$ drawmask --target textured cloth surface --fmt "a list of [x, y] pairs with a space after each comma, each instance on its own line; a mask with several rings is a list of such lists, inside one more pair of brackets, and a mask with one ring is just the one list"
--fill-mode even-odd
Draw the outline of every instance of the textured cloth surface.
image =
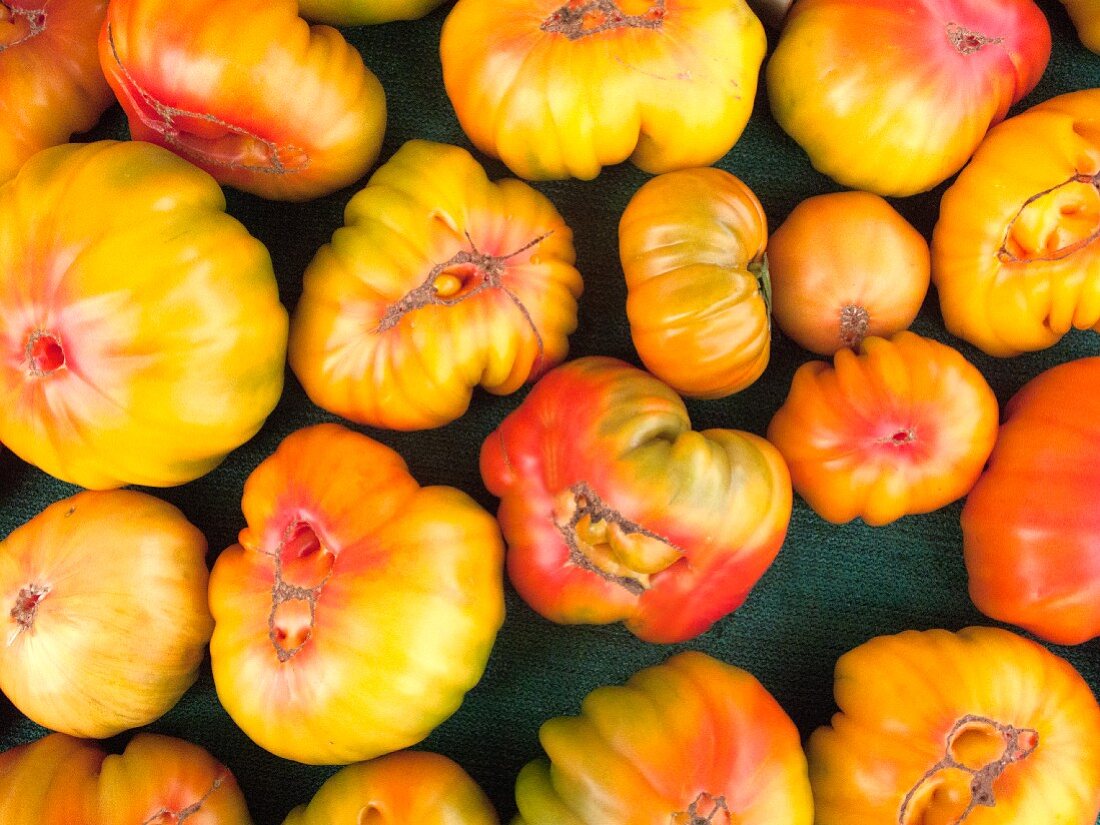
[[[969, 600], [961, 551], [960, 502], [928, 515], [906, 518], [882, 528], [828, 525], [796, 497], [788, 538], [778, 558], [740, 610], [691, 643], [662, 647], [640, 642], [619, 626], [561, 628], [539, 618], [507, 587], [507, 618], [484, 677], [457, 713], [419, 746], [457, 759], [487, 791], [505, 822], [514, 814], [513, 783], [522, 764], [539, 755], [538, 726], [552, 716], [577, 713], [582, 698], [597, 686], [624, 682], [633, 672], [684, 649], [700, 649], [753, 672], [789, 712], [805, 737], [833, 714], [832, 672], [837, 656], [874, 636], [906, 629], [990, 624]], [[580, 304], [579, 327], [571, 339], [572, 355], [606, 354], [637, 362], [624, 316], [625, 288], [617, 254], [617, 224], [623, 208], [647, 176], [626, 164], [606, 170], [595, 181], [537, 184], [572, 226], [586, 290]], [[469, 147], [444, 92], [438, 53], [439, 33], [448, 5], [423, 20], [344, 30], [385, 86], [390, 113], [381, 162], [409, 138], [426, 138]], [[305, 802], [336, 768], [302, 766], [277, 758], [254, 746], [220, 708], [207, 665], [179, 705], [150, 729], [190, 739], [206, 747], [235, 772], [258, 825], [276, 825], [292, 807]], [[212, 561], [244, 525], [239, 506], [245, 477], [290, 431], [334, 417], [312, 406], [289, 370], [284, 398], [262, 432], [208, 476], [182, 487], [151, 492], [177, 505], [208, 537]], [[467, 416], [439, 430], [405, 434], [358, 428], [399, 451], [421, 484], [449, 484], [465, 490], [493, 512], [497, 504], [481, 485], [476, 457], [482, 440], [523, 397], [495, 398], [479, 391]], [[760, 198], [774, 229], [801, 199], [840, 187], [813, 170], [804, 154], [771, 118], [762, 88], [750, 123], [739, 143], [718, 165], [742, 178]], [[342, 221], [343, 207], [360, 185], [301, 206], [271, 203], [229, 190], [229, 208], [272, 252], [284, 304], [292, 310], [300, 294], [303, 269]], [[754, 386], [728, 399], [688, 403], [696, 427], [735, 427], [762, 434], [787, 393], [794, 370], [811, 356], [776, 331], [769, 369]], [[1054, 364], [1100, 352], [1100, 335], [1074, 332], [1052, 349], [1012, 359], [994, 359], [946, 334], [933, 289], [913, 330], [957, 346], [986, 376], [1002, 404], [1028, 380]], [[1054, 53], [1040, 87], [1012, 112], [1067, 91], [1100, 86], [1100, 58], [1081, 46], [1060, 2], [1040, 0], [1054, 33]], [[0, 455], [0, 535], [5, 535], [50, 503], [77, 491], [6, 454]], [[930, 238], [942, 187], [920, 196], [892, 201], [902, 214]], [[38, 737], [44, 733], [0, 698], [0, 749]], [[1053, 648], [1072, 662], [1095, 689], [1100, 689], [1100, 639], [1071, 649]], [[116, 106], [89, 137], [126, 137], [125, 120]], [[494, 178], [510, 175], [502, 165], [475, 153]]]

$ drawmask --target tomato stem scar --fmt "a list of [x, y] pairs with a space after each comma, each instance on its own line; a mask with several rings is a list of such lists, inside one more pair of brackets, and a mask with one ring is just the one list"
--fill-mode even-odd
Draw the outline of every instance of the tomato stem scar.
[[605, 31], [622, 28], [639, 28], [658, 29], [662, 27], [665, 14], [665, 0], [656, 0], [650, 8], [641, 14], [629, 15], [621, 11], [613, 0], [569, 0], [544, 20], [540, 27], [542, 31], [561, 34], [573, 41]]
[[980, 51], [985, 46], [1003, 43], [1004, 37], [992, 38], [964, 27], [954, 22], [948, 22], [945, 27], [946, 36], [955, 49], [962, 54], [967, 55]]
[[701, 792], [685, 811], [672, 814], [671, 825], [731, 825], [731, 814], [724, 796], [714, 796], [706, 792]]
[[844, 346], [856, 349], [860, 346], [869, 329], [870, 315], [864, 307], [853, 304], [848, 304], [842, 307], [839, 317], [840, 339]]
[[45, 31], [47, 24], [47, 12], [45, 8], [35, 9], [21, 9], [15, 8], [0, 0], [0, 23], [18, 24], [17, 18], [22, 18], [26, 28], [20, 32], [21, 26], [13, 25], [13, 29], [9, 36], [15, 34], [15, 39], [5, 43], [0, 41], [0, 54], [7, 49], [24, 43]]
[[[269, 637], [280, 662], [286, 662], [298, 653], [310, 640], [315, 622], [317, 601], [325, 585], [333, 573], [334, 554], [323, 546], [312, 527], [308, 523], [299, 520], [291, 523], [285, 528], [281, 542], [274, 553], [274, 579], [271, 596], [271, 608], [268, 619]], [[304, 602], [308, 612], [308, 628], [291, 638], [280, 625], [279, 615], [281, 606], [294, 601]], [[300, 585], [286, 579], [285, 568], [287, 564], [292, 565], [296, 576], [303, 575], [306, 583]], [[308, 569], [300, 571], [296, 563], [304, 559]], [[318, 578], [317, 573], [321, 574], [316, 584], [308, 584]]]
[[66, 366], [66, 358], [63, 345], [59, 337], [55, 334], [46, 330], [36, 329], [28, 337], [25, 346], [25, 360], [27, 364], [27, 374], [36, 377], [43, 377], [54, 373]]
[[10, 646], [19, 634], [33, 627], [39, 604], [50, 591], [49, 587], [32, 583], [20, 589], [14, 605], [9, 614], [18, 626], [8, 639], [6, 643]]
[[997, 253], [998, 259], [1004, 263], [1026, 263], [1034, 261], [1057, 261], [1070, 256], [1096, 241], [1100, 236], [1100, 213], [1086, 211], [1082, 217], [1076, 210], [1066, 206], [1061, 210], [1063, 219], [1073, 217], [1093, 222], [1094, 227], [1091, 231], [1074, 241], [1045, 252], [1032, 254], [1019, 243], [1014, 234], [1014, 230], [1030, 206], [1040, 199], [1076, 184], [1090, 186], [1100, 195], [1100, 173], [1092, 174], [1075, 173], [1066, 180], [1031, 196], [1023, 203], [1006, 227], [1003, 241]]
[[202, 806], [222, 785], [228, 777], [228, 770], [223, 767], [215, 778], [210, 789], [206, 791], [200, 799], [188, 806], [177, 811], [173, 811], [167, 808], [163, 808], [141, 823], [141, 825], [180, 825], [191, 816], [199, 811]]

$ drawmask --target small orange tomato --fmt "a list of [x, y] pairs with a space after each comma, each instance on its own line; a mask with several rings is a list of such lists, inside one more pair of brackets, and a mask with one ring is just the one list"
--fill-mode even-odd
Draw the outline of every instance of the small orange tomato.
[[765, 212], [753, 192], [735, 176], [714, 167], [671, 172], [652, 179], [640, 188], [626, 208], [619, 225], [619, 251], [628, 290], [627, 313], [635, 349], [649, 370], [683, 395], [715, 399], [746, 388], [762, 374], [769, 360], [770, 330], [766, 277], [762, 261], [768, 235]]
[[467, 691], [480, 679], [503, 617], [502, 542], [496, 521], [465, 493], [449, 487], [420, 487], [396, 452], [369, 438], [331, 423], [294, 432], [246, 480], [242, 505], [248, 526], [240, 533], [240, 542], [219, 555], [210, 579], [209, 601], [216, 624], [210, 645], [213, 676], [219, 699], [231, 717], [257, 744], [282, 757], [314, 764], [343, 764], [370, 758], [415, 744], [457, 709]]
[[595, 178], [603, 167], [629, 159], [646, 172], [656, 173], [712, 164], [732, 148], [750, 117], [766, 42], [763, 27], [743, 0], [459, 0], [445, 22], [440, 46], [444, 83], [462, 128], [481, 151], [499, 158], [516, 174], [526, 179]]
[[809, 738], [808, 755], [818, 825], [1094, 825], [1100, 812], [1100, 709], [1088, 685], [1070, 664], [1038, 644], [1002, 629], [973, 627], [954, 633], [943, 630], [913, 631], [875, 638], [842, 656], [836, 666], [835, 696], [840, 712]]
[[290, 812], [282, 825], [332, 825], [336, 823], [375, 825], [407, 823], [418, 825], [498, 825], [498, 818], [485, 794], [463, 769], [449, 758], [430, 752], [403, 751], [343, 768], [325, 782], [307, 806], [303, 805]]
[[768, 264], [772, 293], [772, 313], [780, 329], [801, 346], [820, 355], [831, 355], [843, 347], [857, 348], [866, 336], [888, 337], [909, 327], [921, 308], [930, 282], [930, 256], [927, 241], [880, 196], [865, 192], [849, 191], [811, 197], [798, 205], [771, 237], [768, 248]]
[[833, 367], [822, 361], [809, 362], [797, 370], [787, 399], [770, 422], [767, 436], [787, 460], [794, 488], [816, 512], [830, 522], [843, 523], [860, 516], [869, 525], [883, 525], [905, 515], [930, 512], [965, 495], [977, 480], [997, 438], [997, 399], [980, 372], [953, 348], [904, 330], [890, 339], [866, 338], [857, 353], [843, 348], [836, 353]]
[[132, 137], [170, 148], [223, 183], [269, 199], [300, 201], [315, 198], [357, 181], [379, 155], [387, 113], [382, 85], [364, 65], [361, 55], [334, 27], [309, 25], [299, 17], [297, 0], [112, 0], [100, 40], [100, 59], [105, 74], [127, 114]]
[[1079, 36], [1084, 45], [1095, 52], [1100, 53], [1100, 0], [1062, 0], [1077, 30]]
[[24, 161], [42, 149], [67, 142], [73, 133], [91, 129], [114, 99], [100, 69], [96, 42], [107, 8], [107, 0], [0, 0], [0, 184], [12, 178]]

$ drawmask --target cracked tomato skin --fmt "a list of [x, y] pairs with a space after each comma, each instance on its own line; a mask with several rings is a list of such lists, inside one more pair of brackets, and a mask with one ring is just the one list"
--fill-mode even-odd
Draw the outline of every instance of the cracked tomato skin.
[[565, 358], [583, 284], [575, 267], [571, 231], [549, 200], [528, 185], [511, 178], [492, 183], [471, 155], [458, 147], [416, 140], [406, 143], [347, 205], [344, 227], [318, 253], [307, 270], [290, 337], [290, 364], [312, 401], [322, 407], [360, 424], [404, 430], [438, 427], [465, 413], [476, 385], [498, 395], [510, 394]]
[[635, 348], [648, 370], [682, 394], [700, 398], [718, 398], [740, 391], [754, 382], [767, 367], [771, 342], [769, 310], [760, 270], [767, 241], [767, 219], [755, 194], [740, 179], [715, 167], [668, 172], [645, 183], [631, 199], [619, 223], [619, 252], [628, 290], [627, 315]]
[[244, 799], [232, 773], [197, 745], [171, 737], [147, 733], [137, 733], [121, 755], [107, 755], [97, 743], [57, 733], [0, 754], [0, 825], [134, 825], [141, 822], [156, 825], [187, 821], [188, 825], [251, 825]]
[[843, 348], [835, 354], [833, 366], [819, 360], [806, 363], [796, 371], [788, 397], [768, 426], [768, 437], [788, 461], [794, 488], [819, 516], [833, 523], [844, 523], [860, 516], [869, 525], [882, 526], [903, 516], [933, 511], [965, 495], [977, 480], [997, 438], [998, 400], [980, 372], [955, 349], [904, 330], [889, 339], [873, 337], [863, 340], [858, 353]]
[[343, 768], [323, 784], [308, 805], [301, 806], [290, 812], [282, 825], [331, 825], [335, 823], [359, 823], [381, 825], [412, 823], [419, 825], [499, 825], [499, 819], [484, 792], [458, 764], [443, 755], [419, 751], [403, 751]]
[[970, 595], [981, 612], [997, 620], [1016, 624], [1056, 644], [1078, 644], [1100, 635], [1100, 511], [1095, 504], [1100, 498], [1100, 401], [1091, 389], [1100, 386], [1100, 357], [1090, 357], [1056, 366], [1027, 383], [1006, 406], [1005, 417], [987, 469], [971, 492], [962, 513], [963, 550], [969, 577]]
[[583, 700], [580, 716], [555, 718], [543, 724], [538, 735], [548, 758], [534, 761], [521, 770], [516, 783], [517, 825], [732, 825], [743, 822], [758, 825], [810, 825], [814, 818], [806, 762], [796, 727], [773, 697], [751, 674], [698, 652], [687, 652], [636, 673], [624, 686], [598, 687]]
[[954, 633], [945, 630], [911, 631], [873, 639], [840, 657], [836, 667], [835, 696], [840, 712], [810, 737], [807, 748], [818, 825], [1037, 825], [1094, 825], [1100, 812], [1100, 709], [1089, 687], [1070, 664], [1036, 643], [999, 628], [970, 627]]
[[670, 643], [692, 639], [738, 607], [779, 551], [788, 527], [792, 496], [788, 471], [778, 451], [758, 435], [732, 430], [693, 431], [683, 401], [669, 387], [643, 371], [611, 358], [585, 357], [551, 371], [483, 443], [480, 459], [482, 477], [489, 491], [501, 499], [498, 518], [508, 546], [507, 567], [512, 583], [531, 607], [550, 620], [564, 624], [624, 622], [632, 633], [649, 642]]
[[762, 25], [742, 0], [460, 0], [446, 19], [440, 42], [445, 87], [464, 131], [481, 151], [501, 159], [515, 174], [527, 179], [596, 178], [603, 166], [629, 160], [648, 173], [710, 165], [726, 154], [739, 138], [751, 113], [766, 42]]
[[1082, 43], [1088, 48], [1095, 52], [1100, 53], [1100, 0], [1062, 0], [1075, 26]]
[[932, 240], [932, 279], [937, 288], [947, 330], [994, 356], [1008, 357], [1053, 346], [1072, 328], [1100, 330], [1100, 115], [1100, 89], [1073, 92], [1044, 102], [994, 128], [944, 196]]
[[1031, 0], [884, 0], [799, 0], [791, 9], [765, 75], [772, 112], [783, 129], [806, 151], [815, 168], [846, 186], [882, 195], [905, 196], [928, 190], [961, 168], [990, 127], [1004, 119], [1010, 107], [1035, 87], [1044, 72], [1051, 51], [1051, 35], [1045, 16]]
[[385, 93], [376, 77], [364, 66], [361, 54], [330, 26], [312, 26], [299, 18], [295, 0], [112, 0], [99, 42], [100, 63], [128, 117], [132, 136], [170, 149], [211, 174], [219, 182], [272, 200], [305, 201], [325, 195], [359, 180], [373, 164], [380, 150], [386, 119]]
[[114, 99], [100, 68], [96, 42], [107, 8], [107, 0], [0, 0], [0, 185], [15, 176], [22, 163], [42, 149], [67, 142], [72, 134], [91, 129]]
[[258, 431], [282, 394], [287, 324], [267, 250], [225, 211], [224, 194], [210, 177], [165, 150], [142, 142], [104, 142], [50, 148], [38, 154], [0, 192], [0, 359], [0, 440], [20, 457], [63, 480], [96, 490], [132, 484], [176, 486], [205, 474]]
[[394, 450], [333, 423], [294, 432], [247, 479], [242, 505], [248, 526], [240, 532], [240, 542], [221, 553], [211, 575], [209, 600], [216, 624], [210, 647], [214, 682], [223, 707], [251, 739], [278, 756], [312, 764], [348, 764], [417, 744], [457, 709], [467, 691], [480, 679], [503, 615], [502, 542], [494, 519], [464, 493], [450, 487], [420, 487]]
[[441, 4], [443, 0], [300, 0], [299, 5], [300, 13], [304, 18], [337, 26], [342, 26], [379, 24], [399, 20], [412, 20], [421, 18]]

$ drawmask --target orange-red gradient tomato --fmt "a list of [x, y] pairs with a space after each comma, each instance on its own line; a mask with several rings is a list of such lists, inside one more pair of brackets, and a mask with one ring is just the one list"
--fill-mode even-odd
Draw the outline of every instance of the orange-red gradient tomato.
[[396, 20], [411, 20], [420, 18], [441, 4], [442, 0], [299, 0], [299, 12], [306, 19], [342, 26], [385, 23]]
[[480, 678], [503, 617], [502, 541], [494, 519], [464, 493], [449, 487], [419, 487], [396, 452], [364, 436], [329, 423], [293, 433], [247, 479], [242, 505], [248, 525], [240, 534], [240, 542], [220, 554], [211, 576], [209, 600], [216, 624], [210, 647], [213, 675], [219, 699], [232, 718], [256, 743], [282, 757], [315, 764], [337, 764], [363, 760], [415, 744], [457, 709], [464, 695]]
[[875, 638], [842, 656], [836, 666], [835, 696], [840, 712], [810, 737], [807, 750], [818, 825], [1094, 825], [1100, 812], [1100, 709], [1088, 685], [1070, 664], [1036, 643], [1001, 629], [973, 627], [954, 633], [943, 630], [915, 631]]
[[107, 8], [107, 0], [0, 0], [0, 184], [12, 178], [24, 161], [42, 149], [67, 142], [73, 133], [85, 131], [93, 126], [114, 99], [100, 69], [96, 42]]
[[498, 818], [485, 794], [460, 766], [446, 757], [430, 752], [403, 751], [344, 768], [327, 780], [310, 802], [291, 811], [282, 825], [404, 825], [498, 825]]
[[121, 755], [106, 755], [96, 743], [56, 733], [0, 755], [0, 825], [172, 825], [185, 822], [189, 825], [252, 825], [243, 797], [232, 773], [198, 746], [179, 739], [142, 732], [134, 737]]
[[693, 431], [683, 401], [671, 389], [647, 373], [611, 358], [587, 357], [566, 364], [542, 378], [520, 406], [483, 443], [480, 469], [487, 488], [501, 499], [498, 517], [508, 545], [507, 571], [520, 594], [540, 615], [559, 623], [607, 623], [623, 621], [631, 632], [649, 642], [668, 643], [689, 640], [738, 607], [777, 554], [788, 528], [792, 496], [788, 472], [777, 450], [758, 435], [732, 430]]
[[643, 184], [627, 206], [619, 225], [619, 251], [628, 290], [627, 313], [635, 348], [648, 369], [680, 393], [692, 397], [717, 398], [736, 392], [753, 383], [766, 368], [770, 352], [770, 323], [763, 255], [768, 236], [765, 212], [753, 192], [738, 178], [716, 167], [669, 172]]
[[541, 725], [540, 739], [548, 758], [529, 763], [521, 772], [515, 786], [519, 815], [512, 825], [734, 825], [811, 825], [814, 810], [798, 730], [778, 703], [750, 673], [697, 652], [687, 652], [635, 674], [624, 686], [599, 687], [584, 699], [580, 716], [555, 718]]
[[105, 73], [128, 116], [132, 137], [166, 146], [214, 176], [219, 182], [271, 199], [298, 201], [313, 199], [355, 182], [370, 168], [379, 153], [386, 117], [384, 93], [379, 81], [364, 65], [361, 55], [333, 27], [310, 26], [299, 17], [295, 0], [112, 0], [100, 40], [100, 59]]
[[766, 42], [762, 26], [743, 0], [459, 0], [447, 19], [442, 33], [441, 52], [445, 87], [464, 131], [481, 151], [500, 158], [515, 173], [527, 179], [596, 178], [602, 167], [629, 159], [645, 171], [655, 173], [713, 164], [736, 143], [750, 116]]
[[1079, 36], [1084, 45], [1095, 52], [1100, 53], [1100, 0], [1062, 0], [1077, 30]]
[[789, 395], [768, 426], [768, 437], [788, 462], [794, 488], [820, 517], [838, 524], [860, 517], [869, 525], [883, 525], [907, 515], [930, 512], [965, 495], [978, 479], [998, 433], [998, 405], [994, 394], [980, 372], [953, 348], [909, 332], [901, 332], [889, 339], [865, 338], [858, 353], [843, 348], [836, 353], [833, 366], [819, 360], [802, 365], [795, 374]]
[[806, 150], [815, 168], [848, 187], [903, 197], [932, 188], [962, 167], [991, 125], [1001, 122], [1011, 106], [1036, 86], [1048, 62], [1052, 38], [1044, 14], [1029, 0], [800, 0], [792, 6], [776, 49], [767, 68], [767, 86], [773, 114], [783, 128]]
[[1040, 104], [994, 129], [944, 196], [932, 243], [932, 273], [947, 330], [993, 355], [1006, 357], [1051, 346], [1072, 328], [1100, 330], [1100, 117], [1100, 88], [1063, 95]]
[[111, 488], [131, 483], [155, 486], [178, 485], [207, 473], [257, 432], [281, 396], [288, 324], [266, 248], [225, 212], [225, 196], [212, 178], [165, 150], [143, 142], [102, 143], [45, 149], [24, 166], [17, 178], [0, 187], [0, 440], [19, 456], [58, 478], [89, 488]]
[[1058, 644], [1077, 644], [1100, 635], [1100, 496], [1100, 399], [1095, 390], [1100, 384], [1100, 356], [1070, 362], [1048, 370], [1024, 386], [1006, 406], [1005, 417], [988, 468], [969, 495], [962, 513], [963, 546], [971, 596], [980, 610], [994, 619], [1015, 624]]
[[925, 239], [880, 196], [865, 192], [851, 191], [814, 196], [800, 203], [773, 234], [767, 247], [773, 318], [783, 332], [801, 346], [820, 355], [830, 356], [843, 347], [857, 348], [866, 336], [888, 337], [909, 327], [919, 312], [930, 282], [930, 253]]
[[493, 183], [469, 153], [457, 147], [417, 140], [408, 142], [372, 176], [369, 185], [351, 200], [344, 215], [346, 224], [317, 255], [305, 274], [304, 289], [291, 327], [290, 364], [315, 404], [361, 424], [407, 430], [441, 426], [463, 415], [478, 384], [493, 394], [510, 394], [565, 358], [576, 321], [576, 303], [583, 286], [575, 267], [571, 231], [549, 200], [528, 185], [510, 178]]

